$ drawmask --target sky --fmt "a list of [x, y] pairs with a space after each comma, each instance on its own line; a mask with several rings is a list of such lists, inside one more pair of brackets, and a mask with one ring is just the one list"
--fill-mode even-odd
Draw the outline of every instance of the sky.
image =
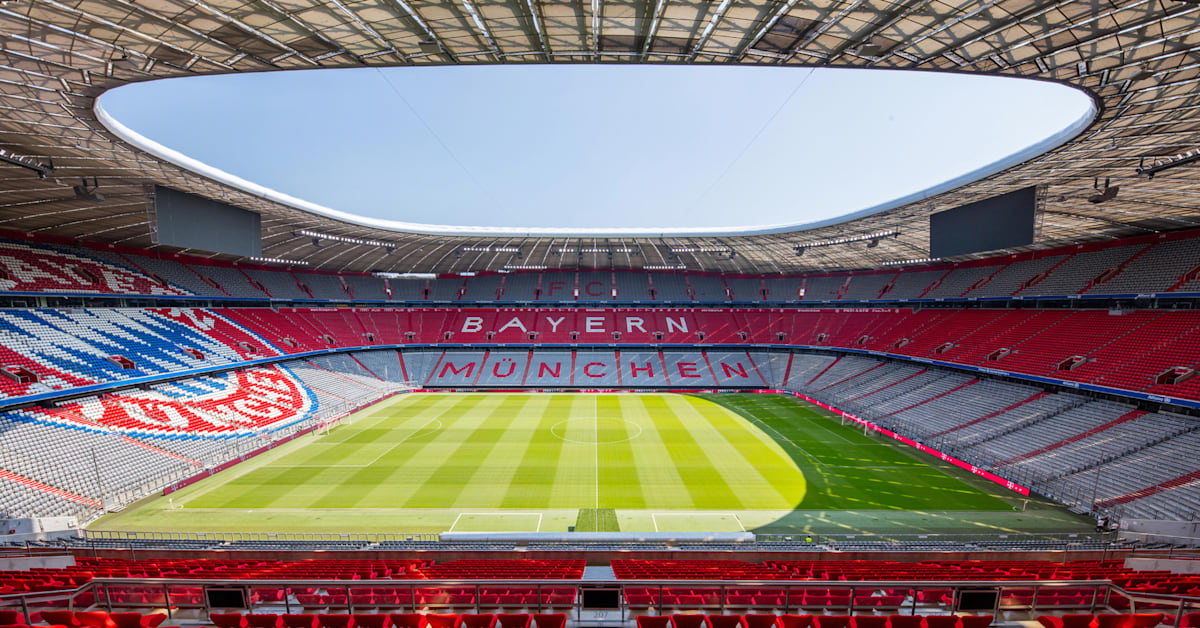
[[178, 78], [133, 84], [105, 93], [99, 105], [132, 131], [207, 164], [255, 183], [330, 208], [366, 217], [426, 224], [507, 227], [624, 228], [726, 228], [808, 224], [879, 206], [1015, 156], [1079, 123], [1092, 104], [1087, 94], [1058, 84], [1020, 79], [908, 71], [712, 66], [524, 65], [318, 70]]

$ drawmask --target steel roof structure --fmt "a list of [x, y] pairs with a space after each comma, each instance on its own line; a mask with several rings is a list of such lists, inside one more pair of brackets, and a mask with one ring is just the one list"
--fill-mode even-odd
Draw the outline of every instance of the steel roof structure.
[[[1134, 174], [1141, 158], [1162, 159], [1200, 148], [1200, 5], [1176, 0], [1115, 0], [1103, 3], [1072, 0], [543, 0], [8, 0], [0, 3], [0, 154], [0, 228], [155, 248], [147, 187], [158, 183], [254, 210], [262, 215], [264, 255], [331, 271], [457, 272], [523, 268], [673, 268], [732, 273], [782, 273], [875, 267], [928, 257], [928, 214], [1030, 185], [1042, 186], [1036, 247], [1200, 226], [1200, 172], [1193, 164], [1166, 170], [1151, 179]], [[103, 91], [134, 81], [203, 74], [342, 67], [502, 63], [683, 63], [898, 68], [1009, 75], [1065, 82], [1089, 91], [1097, 99], [1100, 115], [1081, 134], [1055, 150], [979, 181], [926, 200], [844, 223], [802, 231], [742, 236], [609, 238], [431, 235], [386, 231], [320, 215], [246, 192], [158, 158], [120, 139], [100, 122], [93, 103]], [[1089, 203], [1095, 177], [1111, 177], [1120, 194], [1104, 203]], [[90, 200], [72, 190], [82, 177], [95, 177], [104, 200]], [[329, 235], [318, 246], [302, 230]], [[54, 169], [41, 179], [34, 169], [48, 165]]]

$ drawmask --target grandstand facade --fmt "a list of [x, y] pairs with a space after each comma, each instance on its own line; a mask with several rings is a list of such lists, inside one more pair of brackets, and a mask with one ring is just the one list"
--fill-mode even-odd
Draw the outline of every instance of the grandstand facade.
[[[92, 243], [73, 245], [26, 238], [4, 240], [0, 262], [10, 307], [0, 311], [4, 337], [0, 403], [7, 426], [9, 514], [74, 514], [88, 518], [404, 390], [771, 390], [794, 391], [1082, 511], [1102, 510], [1138, 518], [1190, 520], [1200, 507], [1192, 442], [1200, 400], [1199, 318], [1187, 306], [1200, 262], [1200, 235], [1187, 231], [907, 269], [773, 276], [618, 271], [534, 272], [400, 280], [359, 273], [322, 273], [266, 266], [244, 266]], [[118, 478], [92, 474], [73, 452], [88, 448], [128, 464]]]

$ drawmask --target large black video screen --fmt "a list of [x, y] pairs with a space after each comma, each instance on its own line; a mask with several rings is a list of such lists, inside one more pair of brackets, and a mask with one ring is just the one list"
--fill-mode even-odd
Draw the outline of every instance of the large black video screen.
[[930, 257], [940, 258], [1028, 245], [1033, 243], [1034, 236], [1037, 193], [1036, 186], [1022, 189], [930, 215]]
[[261, 229], [261, 218], [257, 213], [191, 194], [160, 186], [154, 186], [154, 214], [158, 244], [251, 257], [260, 257], [262, 252]]

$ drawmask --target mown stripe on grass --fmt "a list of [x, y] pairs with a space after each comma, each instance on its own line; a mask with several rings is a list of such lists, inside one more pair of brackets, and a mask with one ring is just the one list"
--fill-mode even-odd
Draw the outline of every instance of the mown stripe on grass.
[[265, 508], [294, 487], [297, 482], [306, 483], [327, 470], [326, 468], [315, 467], [296, 470], [268, 468], [261, 469], [254, 473], [245, 475], [225, 484], [217, 489], [191, 500], [187, 505], [196, 508]]
[[555, 429], [564, 442], [550, 489], [550, 507], [561, 508], [597, 507], [598, 484], [597, 447], [594, 441], [596, 428], [595, 419], [598, 413], [597, 396], [593, 394], [574, 395], [567, 415], [560, 418], [566, 422], [556, 424]]
[[512, 410], [511, 420], [487, 456], [480, 461], [478, 466], [453, 503], [454, 507], [469, 508], [496, 508], [505, 507], [504, 498], [517, 471], [527, 449], [537, 436], [537, 424], [529, 422], [528, 417], [543, 415], [548, 402], [546, 396], [528, 395], [512, 399], [521, 404]]
[[677, 469], [697, 509], [742, 509], [743, 505], [737, 494], [725, 481], [721, 473], [715, 469], [704, 446], [696, 441], [691, 433], [675, 413], [675, 409], [663, 396], [647, 399], [646, 404], [660, 433], [664, 436], [663, 441], [669, 454]]
[[[487, 412], [467, 430], [458, 428], [467, 426], [457, 422], [447, 435], [454, 437], [447, 444], [452, 448], [440, 459], [430, 460], [431, 463], [438, 463], [432, 474], [428, 474], [420, 486], [404, 503], [404, 507], [408, 508], [457, 506], [457, 499], [476, 472], [480, 465], [497, 446], [501, 437], [517, 416], [517, 411], [523, 404], [522, 400], [515, 396], [494, 397], [482, 396], [486, 401], [477, 406], [478, 410]], [[500, 403], [492, 403], [498, 399]], [[442, 442], [448, 439], [438, 439]]]
[[598, 432], [600, 442], [599, 449], [600, 490], [599, 505], [603, 507], [630, 509], [641, 509], [647, 506], [638, 473], [638, 467], [634, 454], [635, 441], [640, 438], [644, 429], [640, 424], [631, 423], [625, 415], [626, 400], [635, 396], [629, 395], [607, 395], [598, 397], [600, 422]]
[[783, 509], [795, 507], [803, 498], [806, 488], [805, 478], [794, 462], [780, 446], [743, 418], [721, 406], [702, 399], [691, 397], [678, 397], [667, 401], [674, 406], [678, 404], [677, 415], [688, 426], [697, 442], [705, 443], [711, 463], [729, 485], [737, 487], [739, 498], [748, 507], [763, 509]]
[[551, 502], [548, 484], [554, 482], [565, 442], [551, 434], [552, 426], [567, 417], [572, 401], [568, 396], [548, 395], [543, 397], [546, 401], [539, 419], [534, 426], [529, 443], [521, 454], [516, 468], [509, 480], [509, 485], [502, 498], [502, 506], [510, 508], [548, 508]]
[[422, 411], [431, 406], [445, 403], [441, 395], [406, 394], [396, 398], [394, 403], [388, 403], [371, 411], [367, 414], [354, 416], [351, 422], [345, 419], [338, 427], [322, 438], [321, 442], [331, 444], [339, 444], [357, 435], [360, 430], [368, 428], [380, 423], [389, 422], [399, 415]]
[[648, 507], [660, 509], [696, 509], [690, 492], [673, 461], [656, 423], [647, 404], [653, 397], [646, 395], [624, 397], [620, 406], [623, 417], [640, 425], [643, 430], [642, 435], [630, 442], [634, 468], [631, 472], [629, 481], [636, 481]]
[[375, 465], [386, 470], [387, 474], [378, 487], [371, 488], [362, 497], [361, 505], [401, 507], [421, 488], [431, 475], [437, 472], [452, 453], [454, 444], [481, 423], [502, 400], [482, 396], [445, 395], [453, 404], [439, 418], [441, 429], [424, 437], [413, 438], [396, 447]]
[[432, 429], [441, 424], [442, 417], [459, 411], [460, 403], [453, 399], [439, 399], [436, 403], [423, 404], [419, 412], [409, 413], [415, 408], [405, 408], [408, 412], [396, 415], [388, 422], [362, 428], [377, 432], [373, 447], [363, 448], [356, 457], [353, 451], [345, 452], [341, 448], [354, 449], [352, 444], [339, 445], [336, 454], [337, 464], [369, 465], [360, 468], [332, 467], [330, 472], [303, 484], [298, 483], [286, 502], [282, 500], [274, 505], [279, 506], [322, 508], [348, 508], [372, 503], [367, 496], [373, 492], [391, 488], [391, 475], [398, 459], [402, 459], [404, 450], [419, 445], [419, 435], [433, 433]]
[[399, 408], [388, 420], [361, 426], [350, 426], [357, 431], [336, 445], [319, 449], [324, 455], [306, 464], [346, 465], [357, 466], [381, 462], [398, 443], [410, 438], [429, 423], [435, 422], [439, 417], [453, 410], [458, 403], [451, 399], [438, 399], [435, 403]]

